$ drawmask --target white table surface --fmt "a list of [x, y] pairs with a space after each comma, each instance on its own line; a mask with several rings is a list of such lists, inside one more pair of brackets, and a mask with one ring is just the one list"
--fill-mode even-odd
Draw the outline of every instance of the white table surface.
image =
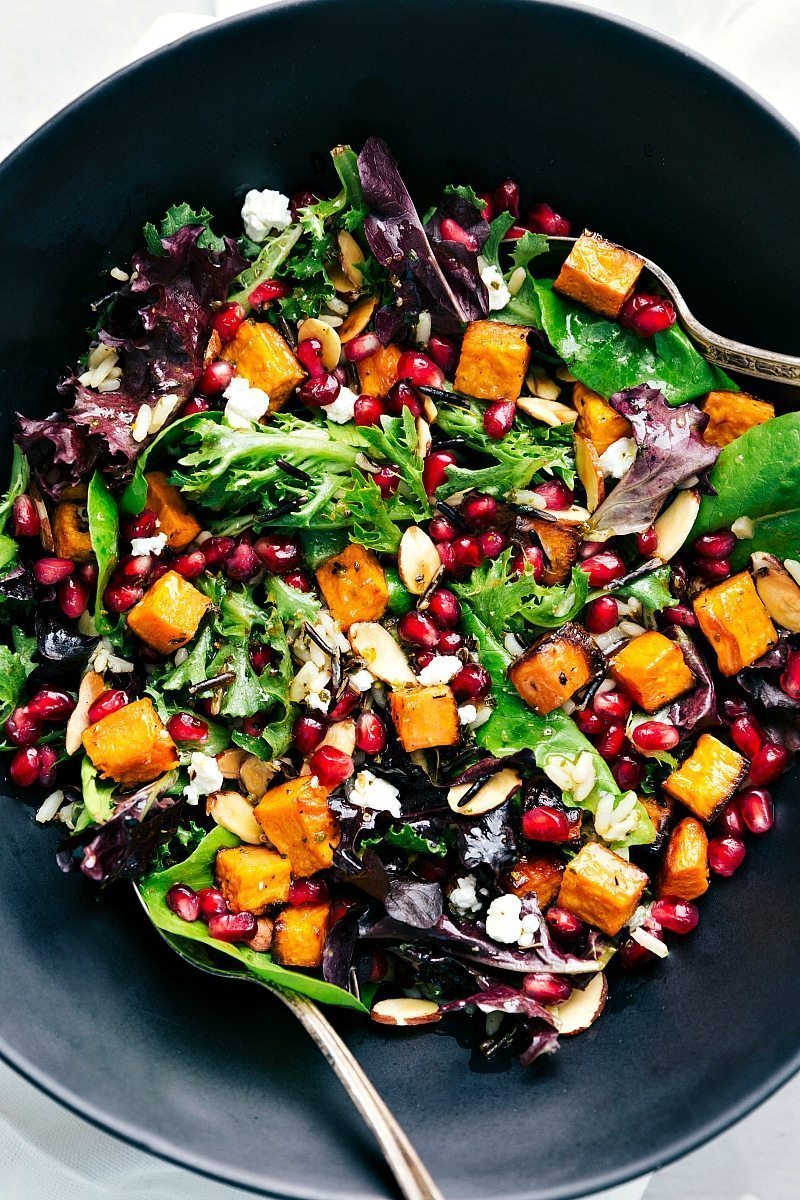
[[[208, 22], [258, 5], [247, 0], [30, 0], [3, 5], [0, 44], [0, 158], [47, 118], [88, 87], [142, 53]], [[177, 1169], [112, 1138], [58, 1106], [0, 1063], [0, 1200], [240, 1200], [244, 1193]], [[584, 0], [585, 5], [638, 21], [697, 49], [746, 81], [800, 126], [800, 0]], [[613, 1192], [615, 1200], [796, 1200], [800, 1197], [800, 1077], [737, 1126], [708, 1145], [651, 1177]], [[612, 1200], [610, 1192], [595, 1200]]]

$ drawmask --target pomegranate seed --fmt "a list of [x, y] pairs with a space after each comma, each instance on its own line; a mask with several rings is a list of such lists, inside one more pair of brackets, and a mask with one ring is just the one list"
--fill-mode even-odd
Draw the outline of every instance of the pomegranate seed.
[[459, 600], [451, 590], [444, 588], [437, 588], [430, 597], [427, 613], [443, 627], [448, 628], [456, 626], [459, 622], [461, 614], [461, 608]]
[[428, 529], [429, 535], [434, 542], [450, 542], [458, 535], [458, 531], [454, 524], [444, 516], [436, 516], [431, 519]]
[[693, 544], [693, 549], [695, 553], [703, 557], [714, 559], [726, 558], [731, 554], [737, 543], [735, 535], [730, 532], [720, 532], [712, 534], [706, 534], [697, 538]]
[[451, 656], [455, 655], [463, 648], [464, 640], [461, 634], [455, 630], [444, 630], [439, 637], [436, 648], [439, 654]]
[[73, 619], [79, 618], [87, 609], [90, 597], [90, 592], [86, 584], [71, 576], [58, 585], [57, 596], [59, 607], [66, 616]]
[[428, 341], [427, 350], [430, 357], [435, 363], [446, 375], [452, 373], [455, 366], [457, 353], [455, 345], [448, 339], [433, 334]]
[[[149, 577], [148, 584], [151, 586], [159, 579], [168, 572], [170, 568], [167, 562], [162, 559], [155, 562]], [[144, 653], [144, 650], [140, 647], [140, 653]]]
[[656, 720], [648, 720], [637, 725], [632, 732], [632, 741], [641, 751], [648, 752], [669, 751], [679, 744], [680, 738], [680, 732], [674, 725]]
[[495, 214], [494, 201], [493, 195], [488, 192], [480, 192], [476, 193], [483, 202], [483, 208], [481, 212], [482, 218], [487, 221], [491, 221]]
[[289, 572], [282, 576], [283, 583], [301, 592], [308, 593], [313, 590], [313, 585], [311, 580], [307, 573], [301, 570], [297, 570]]
[[355, 402], [354, 407], [354, 421], [357, 427], [365, 427], [377, 425], [385, 409], [378, 398], [361, 394]]
[[95, 562], [84, 563], [79, 565], [76, 574], [85, 583], [91, 587], [97, 583], [99, 573], [97, 565]]
[[398, 380], [389, 390], [385, 399], [386, 410], [393, 416], [401, 416], [405, 407], [416, 417], [420, 416], [423, 410], [422, 400], [412, 383], [407, 380]]
[[257, 922], [253, 913], [245, 911], [236, 913], [224, 913], [211, 916], [208, 921], [208, 928], [210, 936], [215, 939], [229, 943], [245, 942], [251, 940], [257, 931]]
[[771, 795], [766, 789], [751, 789], [738, 796], [738, 807], [743, 821], [748, 830], [754, 834], [763, 834], [772, 829], [775, 819], [774, 806]]
[[309, 766], [312, 772], [323, 786], [333, 788], [342, 783], [353, 774], [354, 768], [353, 760], [350, 756], [330, 745], [323, 745], [313, 752], [309, 761]]
[[697, 566], [705, 579], [715, 582], [722, 581], [728, 578], [731, 574], [732, 569], [730, 560], [726, 558], [714, 559], [698, 559]]
[[440, 632], [434, 620], [427, 614], [415, 611], [411, 611], [400, 617], [398, 624], [398, 631], [402, 639], [412, 645], [428, 649], [432, 649], [436, 646]]
[[607, 727], [607, 723], [605, 719], [590, 709], [576, 710], [573, 714], [573, 719], [583, 734], [589, 737], [594, 737], [604, 732]]
[[383, 499], [387, 499], [395, 493], [400, 483], [400, 477], [396, 470], [390, 467], [383, 467], [372, 474], [372, 479], [378, 487]]
[[253, 716], [242, 719], [242, 730], [246, 735], [255, 739], [259, 739], [262, 735], [266, 724], [266, 717], [262, 716]]
[[508, 544], [506, 536], [498, 530], [490, 530], [480, 534], [478, 539], [482, 557], [494, 560], [501, 554]]
[[249, 294], [248, 299], [251, 309], [259, 311], [266, 307], [275, 300], [286, 298], [291, 294], [291, 286], [284, 282], [279, 280], [266, 280], [261, 283]]
[[267, 643], [261, 642], [256, 643], [251, 643], [248, 648], [248, 654], [251, 665], [256, 674], [260, 675], [271, 664], [274, 659], [274, 653], [271, 647]]
[[216, 915], [226, 914], [228, 910], [227, 903], [221, 893], [217, 888], [209, 886], [200, 890], [197, 895], [199, 904], [199, 914], [206, 920]]
[[601, 634], [609, 631], [616, 626], [619, 616], [618, 602], [611, 596], [601, 597], [591, 602], [587, 607], [584, 617], [585, 626], [592, 633]]
[[238, 303], [232, 303], [224, 306], [217, 311], [212, 320], [212, 327], [217, 333], [223, 343], [230, 341], [235, 335], [244, 320], [246, 315], [244, 307]]
[[781, 690], [792, 699], [800, 701], [800, 650], [790, 650], [788, 654], [786, 668], [780, 679]]
[[157, 528], [157, 521], [156, 514], [151, 510], [144, 508], [142, 512], [135, 516], [124, 518], [122, 524], [122, 531], [126, 540], [131, 541], [136, 538], [145, 538], [155, 535]]
[[5, 723], [5, 730], [8, 740], [14, 745], [22, 747], [29, 747], [38, 741], [41, 734], [41, 724], [25, 707], [20, 706], [13, 711]]
[[440, 882], [444, 880], [449, 872], [448, 865], [440, 860], [431, 856], [420, 856], [415, 863], [415, 868], [418, 875], [427, 881], [432, 882]]
[[268, 571], [274, 574], [283, 575], [288, 571], [297, 568], [302, 560], [302, 551], [298, 543], [294, 539], [287, 537], [270, 536], [261, 538], [256, 541], [254, 548], [256, 554]]
[[427, 495], [431, 497], [445, 481], [448, 467], [456, 464], [456, 457], [450, 451], [433, 451], [426, 456], [423, 467], [423, 482]]
[[423, 651], [415, 654], [415, 663], [417, 671], [419, 672], [425, 669], [437, 656], [433, 651]]
[[87, 716], [89, 723], [93, 724], [130, 703], [130, 698], [126, 691], [119, 689], [107, 689], [97, 698], [89, 708]]
[[658, 545], [658, 536], [654, 528], [651, 527], [636, 534], [637, 548], [641, 554], [648, 557], [655, 553]]
[[297, 222], [300, 209], [315, 205], [318, 201], [316, 194], [306, 189], [294, 193], [290, 201], [290, 212], [293, 222]]
[[491, 689], [491, 678], [486, 668], [476, 663], [468, 663], [463, 666], [453, 678], [450, 685], [458, 701], [468, 701], [484, 699], [489, 693]]
[[453, 575], [457, 575], [461, 574], [451, 542], [439, 542], [437, 545], [437, 550], [445, 572]]
[[757, 787], [773, 783], [783, 774], [789, 763], [789, 753], [783, 746], [767, 740], [750, 762], [749, 777], [750, 782]]
[[384, 723], [377, 715], [371, 712], [365, 712], [359, 715], [356, 724], [356, 746], [365, 753], [373, 755], [379, 753], [385, 748], [387, 741], [387, 735]]
[[456, 569], [470, 570], [480, 565], [482, 558], [482, 553], [479, 539], [471, 535], [465, 535], [457, 538], [450, 544], [453, 553]]
[[597, 750], [600, 755], [605, 761], [609, 762], [619, 757], [625, 747], [626, 739], [625, 725], [620, 724], [610, 724], [608, 728], [601, 732], [596, 744]]
[[644, 765], [640, 760], [630, 756], [622, 756], [616, 760], [612, 767], [612, 773], [618, 786], [623, 791], [636, 790], [642, 783], [645, 773]]
[[209, 363], [204, 369], [199, 382], [199, 390], [206, 395], [218, 395], [225, 391], [233, 379], [233, 368], [231, 364], [222, 359], [218, 359]]
[[187, 400], [180, 410], [180, 415], [183, 417], [197, 415], [210, 411], [211, 407], [211, 402], [202, 396], [195, 396]]
[[388, 969], [388, 960], [386, 956], [380, 949], [373, 951], [368, 979], [368, 982], [373, 983], [379, 982], [386, 976]]
[[231, 537], [223, 536], [217, 536], [204, 540], [203, 545], [203, 553], [205, 557], [207, 567], [211, 569], [217, 568], [223, 565], [231, 555], [235, 547], [235, 542]]
[[557, 906], [551, 906], [546, 912], [546, 921], [551, 931], [561, 940], [567, 942], [574, 941], [584, 933], [584, 923], [576, 916], [567, 910]]
[[134, 584], [113, 584], [106, 589], [103, 599], [106, 609], [111, 613], [121, 613], [127, 611], [135, 604], [142, 599], [144, 592], [142, 587]]
[[740, 837], [744, 834], [746, 829], [737, 800], [731, 800], [723, 809], [719, 816], [719, 823], [724, 832], [735, 837]]
[[662, 610], [662, 615], [664, 619], [668, 624], [677, 626], [688, 629], [696, 628], [698, 623], [695, 614], [685, 605], [680, 604], [668, 607]]
[[580, 543], [579, 548], [579, 557], [583, 560], [592, 556], [604, 549], [605, 543], [587, 540]]
[[56, 751], [50, 745], [44, 745], [39, 748], [39, 768], [37, 781], [40, 786], [47, 788], [51, 788], [55, 782], [57, 773], [58, 757]]
[[33, 564], [33, 573], [36, 580], [41, 586], [53, 586], [61, 582], [72, 574], [74, 570], [74, 564], [70, 559], [57, 557], [44, 557]]
[[325, 374], [325, 369], [322, 364], [322, 343], [316, 338], [312, 337], [304, 340], [298, 344], [295, 353], [299, 361], [311, 378], [316, 378]]
[[550, 1005], [562, 1003], [569, 999], [573, 989], [570, 983], [562, 977], [542, 972], [527, 975], [523, 978], [522, 991], [526, 995], [542, 1004]]
[[505, 232], [502, 241], [515, 241], [524, 237], [529, 231], [525, 226], [518, 225], [514, 225]]
[[194, 922], [198, 918], [200, 910], [199, 902], [197, 893], [189, 886], [178, 882], [170, 888], [165, 897], [167, 905], [171, 911], [187, 922]]
[[618, 690], [600, 692], [595, 696], [592, 703], [595, 713], [604, 718], [617, 721], [625, 721], [631, 712], [632, 702], [628, 696]]
[[28, 494], [17, 496], [13, 503], [13, 533], [16, 538], [27, 537], [37, 537], [40, 532], [41, 524], [38, 512], [35, 504]]
[[766, 736], [763, 730], [755, 718], [750, 715], [742, 715], [733, 721], [730, 728], [731, 737], [738, 750], [748, 758], [753, 759], [764, 744]]
[[338, 396], [341, 389], [338, 379], [332, 373], [324, 373], [305, 380], [298, 389], [298, 398], [302, 404], [311, 407], [318, 407], [327, 405], [334, 402]]
[[130, 556], [124, 556], [120, 561], [116, 573], [120, 579], [127, 583], [138, 583], [146, 581], [151, 573], [153, 565], [153, 556], [149, 554]]
[[203, 743], [207, 741], [209, 736], [209, 727], [207, 723], [194, 715], [186, 712], [180, 712], [172, 716], [167, 723], [167, 730], [175, 742], [182, 742]]
[[37, 782], [40, 768], [40, 752], [35, 746], [20, 747], [12, 756], [9, 766], [9, 775], [12, 782], [18, 787], [27, 788], [32, 786]]
[[528, 545], [512, 559], [511, 566], [513, 574], [521, 574], [526, 565], [530, 565], [533, 569], [533, 578], [536, 583], [541, 583], [543, 578], [545, 565], [543, 552], [540, 547]]
[[375, 333], [367, 332], [354, 337], [344, 345], [345, 358], [350, 362], [356, 363], [380, 351], [382, 347], [380, 340]]
[[496, 520], [499, 509], [498, 503], [493, 497], [475, 494], [466, 499], [462, 507], [461, 515], [470, 527], [477, 530], [486, 529], [492, 522]]
[[325, 881], [311, 878], [300, 878], [293, 880], [290, 884], [288, 896], [288, 903], [293, 906], [315, 903], [325, 903], [329, 898], [329, 887]]
[[[650, 950], [630, 937], [621, 946], [618, 952], [618, 956], [621, 966], [628, 971], [634, 971], [657, 962], [659, 957]], [[660, 941], [664, 940], [653, 927], [647, 931]]]
[[474, 236], [467, 231], [453, 219], [449, 218], [442, 218], [440, 226], [441, 236], [442, 240], [456, 242], [464, 246], [475, 253], [478, 249], [478, 244]]
[[559, 214], [548, 203], [539, 203], [528, 211], [528, 225], [532, 231], [546, 234], [550, 236], [569, 236], [571, 231], [571, 222]]
[[676, 310], [670, 301], [654, 295], [637, 294], [630, 297], [623, 305], [618, 317], [619, 323], [640, 337], [645, 338], [664, 331], [671, 327], [676, 321]]
[[572, 835], [571, 825], [566, 813], [551, 807], [540, 805], [536, 805], [523, 813], [521, 826], [523, 835], [527, 840], [559, 843], [569, 840]]
[[70, 695], [65, 692], [45, 688], [36, 693], [28, 703], [28, 711], [36, 720], [56, 722], [66, 720], [75, 708], [76, 702]]
[[520, 191], [518, 183], [510, 179], [507, 179], [495, 189], [493, 196], [494, 205], [497, 212], [507, 212], [516, 219], [519, 215], [519, 205]]
[[397, 376], [399, 380], [408, 379], [415, 387], [427, 386], [441, 389], [445, 381], [443, 372], [432, 359], [420, 351], [416, 350], [409, 350], [402, 354], [397, 366]]
[[495, 440], [503, 440], [514, 426], [516, 414], [516, 407], [513, 402], [500, 400], [490, 404], [485, 410], [483, 416], [483, 424], [486, 435]]
[[202, 575], [206, 567], [206, 560], [204, 552], [198, 549], [190, 553], [179, 555], [172, 564], [172, 569], [187, 580], [193, 580]]
[[245, 541], [239, 541], [225, 564], [224, 569], [227, 576], [232, 579], [246, 581], [252, 579], [258, 572], [261, 565], [256, 551], [252, 545]]
[[338, 721], [351, 714], [358, 706], [361, 697], [361, 693], [356, 691], [348, 685], [342, 693], [336, 704], [330, 712], [329, 717], [331, 721]]
[[686, 934], [692, 931], [697, 925], [699, 921], [699, 910], [693, 903], [678, 897], [663, 897], [655, 902], [651, 910], [651, 917], [662, 927], [678, 934]]
[[540, 484], [532, 491], [543, 500], [547, 508], [552, 511], [560, 511], [568, 509], [574, 502], [574, 493], [560, 479], [553, 479]]
[[712, 839], [708, 845], [708, 855], [710, 868], [717, 874], [726, 877], [731, 877], [741, 865], [746, 855], [746, 848], [744, 842], [734, 836], [725, 836], [726, 837]]
[[626, 574], [626, 567], [619, 555], [611, 551], [602, 551], [585, 559], [581, 562], [580, 567], [588, 576], [590, 585], [594, 587], [605, 587]]

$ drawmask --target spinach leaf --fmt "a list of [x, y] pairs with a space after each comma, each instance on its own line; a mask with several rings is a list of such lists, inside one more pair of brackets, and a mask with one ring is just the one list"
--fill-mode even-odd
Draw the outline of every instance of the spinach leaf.
[[191, 685], [200, 683], [209, 677], [207, 664], [212, 650], [213, 638], [211, 624], [206, 624], [188, 654], [187, 658], [178, 666], [169, 666], [165, 675], [156, 675], [157, 688], [163, 691], [179, 691]]
[[523, 633], [527, 625], [535, 629], [555, 629], [575, 617], [585, 605], [588, 593], [588, 577], [584, 571], [573, 569], [570, 583], [565, 586], [543, 587], [536, 582], [533, 568], [529, 563], [521, 573], [515, 574], [511, 567], [512, 552], [508, 548], [496, 559], [486, 561], [474, 571], [467, 582], [452, 585], [459, 598], [468, 604], [471, 610], [496, 637], [501, 638], [505, 632]]
[[163, 429], [147, 446], [137, 458], [132, 477], [121, 495], [119, 506], [121, 512], [127, 515], [136, 516], [145, 508], [147, 495], [147, 481], [145, 475], [145, 470], [152, 452], [163, 443], [169, 444], [176, 434], [182, 435], [185, 426], [196, 419], [193, 414], [174, 421]]
[[0, 534], [5, 531], [13, 506], [15, 499], [24, 493], [28, 485], [30, 474], [28, 463], [26, 458], [19, 446], [15, 444], [13, 448], [13, 454], [9, 486], [7, 491], [0, 501]]
[[732, 565], [736, 570], [745, 567], [751, 553], [758, 551], [770, 552], [782, 559], [797, 557], [800, 550], [800, 413], [792, 412], [753, 427], [722, 450], [708, 479], [717, 495], [704, 495], [691, 538], [720, 529], [728, 529], [737, 518], [745, 516], [752, 520], [755, 528], [753, 537], [739, 541], [731, 556]]
[[240, 303], [246, 311], [250, 310], [249, 298], [254, 289], [264, 282], [274, 278], [278, 270], [286, 261], [302, 232], [300, 225], [294, 224], [269, 239], [260, 249], [257, 257], [254, 262], [233, 280], [228, 296], [228, 301], [232, 303]]
[[227, 955], [256, 979], [305, 995], [319, 1002], [367, 1012], [365, 1006], [347, 991], [316, 977], [282, 967], [273, 961], [269, 954], [252, 950], [246, 947], [217, 941], [210, 936], [207, 925], [203, 921], [186, 922], [170, 911], [165, 898], [172, 885], [181, 881], [196, 890], [214, 885], [214, 861], [218, 850], [240, 844], [239, 839], [221, 826], [208, 833], [187, 859], [165, 870], [154, 872], [142, 879], [138, 886], [149, 915], [156, 927], [179, 939], [202, 943], [218, 954]]
[[671, 572], [670, 567], [665, 565], [657, 568], [649, 573], [617, 588], [606, 589], [602, 588], [590, 592], [588, 598], [589, 602], [603, 595], [610, 595], [622, 598], [637, 598], [646, 610], [656, 612], [676, 604], [676, 599], [670, 590]]
[[95, 626], [100, 633], [108, 634], [113, 628], [103, 607], [103, 595], [118, 558], [119, 524], [119, 514], [116, 502], [101, 474], [96, 470], [88, 487], [87, 508], [90, 538], [97, 562], [98, 573], [94, 619]]
[[26, 680], [36, 667], [31, 658], [37, 647], [36, 638], [27, 636], [21, 629], [14, 627], [11, 632], [13, 648], [0, 644], [0, 725], [5, 722], [19, 703]]
[[199, 247], [221, 252], [226, 248], [224, 240], [214, 234], [210, 227], [212, 215], [204, 206], [197, 213], [188, 203], [184, 202], [170, 207], [158, 227], [152, 222], [146, 223], [142, 230], [148, 251], [155, 256], [164, 256], [166, 252], [162, 245], [162, 239], [173, 236], [178, 230], [186, 226], [203, 226], [203, 231], [197, 241]]
[[113, 816], [116, 805], [112, 797], [116, 785], [112, 782], [100, 781], [96, 768], [87, 754], [81, 761], [81, 787], [84, 806], [87, 813], [96, 824], [104, 824]]
[[448, 853], [448, 842], [443, 838], [431, 837], [412, 824], [406, 822], [400, 825], [392, 825], [382, 832], [363, 839], [363, 847], [386, 846], [398, 849], [410, 854], [419, 853], [443, 857]]

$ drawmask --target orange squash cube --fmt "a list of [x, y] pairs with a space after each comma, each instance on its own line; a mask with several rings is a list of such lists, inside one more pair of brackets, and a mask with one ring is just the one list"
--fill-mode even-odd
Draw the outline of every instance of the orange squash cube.
[[710, 734], [703, 734], [692, 753], [663, 783], [664, 790], [705, 822], [712, 822], [725, 804], [737, 790], [747, 773], [747, 761], [738, 753]]
[[454, 383], [456, 390], [476, 398], [491, 401], [502, 399], [515, 401], [519, 398], [532, 354], [527, 339], [530, 331], [527, 327], [480, 319], [468, 325], [463, 340]]
[[702, 632], [716, 651], [720, 671], [727, 676], [734, 675], [763, 656], [777, 640], [776, 630], [749, 574], [742, 572], [703, 592], [694, 600], [693, 607]]
[[746, 393], [729, 391], [711, 391], [703, 404], [703, 411], [711, 418], [703, 434], [704, 441], [712, 445], [723, 448], [750, 429], [775, 417], [775, 410], [772, 404], [757, 399]]
[[407, 686], [394, 690], [390, 697], [391, 715], [401, 743], [407, 752], [457, 744], [460, 738], [460, 729], [457, 704], [452, 691], [448, 685]]
[[508, 870], [507, 883], [510, 891], [519, 896], [535, 894], [539, 906], [542, 910], [552, 904], [558, 894], [565, 867], [564, 861], [555, 854], [542, 854], [521, 859]]
[[616, 318], [625, 302], [633, 292], [644, 264], [640, 257], [590, 231], [585, 231], [574, 244], [554, 284], [556, 290], [605, 317]]
[[177, 748], [148, 697], [134, 701], [87, 727], [82, 736], [83, 745], [90, 759], [102, 777], [130, 786], [155, 779], [178, 765]]
[[694, 676], [685, 661], [679, 645], [656, 631], [649, 631], [634, 638], [612, 658], [611, 671], [615, 679], [622, 684], [640, 707], [647, 712], [654, 712], [690, 689], [694, 684]]
[[154, 471], [146, 473], [147, 491], [146, 507], [155, 513], [159, 523], [160, 530], [166, 537], [169, 548], [173, 551], [182, 551], [194, 540], [201, 531], [201, 525], [189, 510], [179, 490], [169, 483], [166, 473]]
[[264, 391], [270, 398], [269, 411], [279, 411], [304, 377], [304, 372], [290, 347], [278, 330], [268, 323], [246, 319], [239, 327], [233, 339], [222, 348], [221, 357], [233, 365], [238, 375], [248, 380], [251, 385]]
[[613, 408], [609, 401], [580, 382], [576, 382], [573, 389], [573, 403], [579, 414], [575, 427], [577, 432], [589, 438], [600, 456], [613, 444], [621, 438], [630, 437], [632, 432], [630, 422]]
[[85, 503], [62, 502], [56, 506], [52, 522], [55, 553], [60, 557], [69, 559], [77, 563], [86, 563], [94, 557]]
[[581, 626], [569, 621], [559, 629], [540, 638], [508, 668], [508, 677], [522, 699], [542, 716], [561, 706], [592, 679], [603, 668], [603, 655]]
[[270, 905], [287, 902], [291, 880], [291, 867], [289, 861], [276, 852], [264, 847], [244, 845], [218, 851], [215, 863], [215, 873], [218, 886], [229, 906], [234, 912], [249, 911], [260, 916]]
[[293, 876], [304, 877], [332, 866], [334, 848], [338, 845], [340, 835], [338, 821], [327, 804], [328, 790], [318, 784], [315, 777], [308, 775], [291, 780], [268, 790], [254, 810], [254, 814], [272, 845], [290, 860]]
[[597, 927], [610, 936], [615, 936], [631, 918], [649, 881], [646, 872], [599, 843], [587, 843], [567, 865], [563, 875], [557, 903], [583, 920]]
[[639, 800], [651, 821], [655, 831], [655, 839], [649, 844], [648, 849], [652, 851], [660, 849], [666, 838], [674, 811], [675, 804], [671, 797], [640, 795]]
[[284, 907], [275, 922], [271, 949], [274, 957], [281, 964], [288, 967], [309, 968], [320, 967], [331, 918], [331, 904], [327, 902]]
[[343, 630], [347, 631], [353, 623], [376, 621], [382, 617], [388, 604], [389, 594], [385, 573], [375, 554], [361, 545], [352, 543], [340, 553], [326, 560], [316, 571], [317, 580], [328, 608]]
[[186, 644], [195, 636], [199, 625], [210, 603], [209, 599], [175, 571], [168, 571], [151, 586], [140, 601], [129, 612], [127, 618], [128, 626], [141, 640], [162, 654], [170, 654]]
[[398, 346], [390, 344], [359, 362], [358, 369], [361, 393], [378, 398], [384, 398], [397, 379], [397, 371], [402, 352]]
[[659, 896], [673, 896], [690, 901], [704, 894], [709, 886], [708, 839], [702, 823], [693, 817], [687, 817], [678, 824], [671, 834], [662, 865], [659, 881]]
[[524, 528], [532, 530], [536, 535], [545, 557], [545, 565], [541, 581], [547, 586], [565, 583], [570, 576], [572, 568], [577, 563], [581, 538], [575, 525], [530, 517], [519, 520], [524, 521]]

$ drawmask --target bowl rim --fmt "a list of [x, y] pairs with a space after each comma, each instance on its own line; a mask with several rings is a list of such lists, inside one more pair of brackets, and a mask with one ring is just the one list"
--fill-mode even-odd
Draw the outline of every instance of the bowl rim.
[[[277, 1200], [330, 1200], [331, 1193], [304, 1185], [302, 1192], [293, 1188], [287, 1180], [278, 1191], [247, 1171], [222, 1174], [218, 1164], [193, 1151], [182, 1151], [175, 1144], [124, 1119], [111, 1117], [52, 1077], [10, 1046], [0, 1033], [0, 1060], [49, 1098], [103, 1132], [173, 1165], [235, 1188]], [[644, 1153], [621, 1169], [602, 1171], [567, 1194], [559, 1185], [537, 1195], [537, 1200], [579, 1200], [632, 1181], [668, 1165], [699, 1148], [728, 1129], [764, 1103], [800, 1071], [800, 1045], [794, 1055], [774, 1071], [759, 1086], [686, 1135], [671, 1143], [668, 1152], [656, 1155]], [[258, 8], [212, 21], [142, 55], [90, 86], [48, 118], [0, 161], [0, 185], [6, 172], [11, 171], [86, 103], [126, 83], [129, 76], [168, 57], [173, 50], [191, 42], [214, 38], [219, 30], [255, 22], [302, 7], [324, 7], [340, 5], [344, 0], [276, 0]], [[665, 47], [705, 69], [743, 95], [796, 143], [800, 155], [800, 128], [744, 80], [699, 51], [666, 34], [619, 15], [610, 14], [573, 0], [535, 0], [538, 7], [577, 12], [602, 26], [614, 25]], [[534, 0], [497, 0], [508, 8], [529, 9]], [[484, 0], [460, 0], [475, 8], [485, 8]], [[528, 1200], [530, 1193], [516, 1192], [507, 1200]], [[377, 1193], [363, 1194], [351, 1200], [377, 1200]]]

